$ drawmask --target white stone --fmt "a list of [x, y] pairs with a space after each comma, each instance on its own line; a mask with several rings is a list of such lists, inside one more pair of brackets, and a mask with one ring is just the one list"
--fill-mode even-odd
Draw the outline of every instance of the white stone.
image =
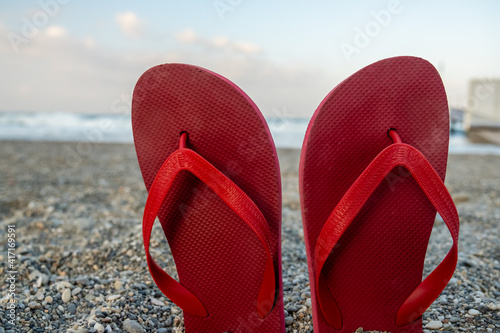
[[151, 302], [153, 305], [160, 306], [165, 306], [165, 303], [155, 298], [151, 297]]
[[493, 311], [498, 309], [498, 306], [497, 305], [493, 303], [490, 303], [487, 305], [490, 310], [494, 310]]
[[106, 297], [106, 300], [109, 301], [113, 301], [120, 298], [122, 296], [120, 295], [110, 295]]
[[61, 281], [56, 284], [56, 289], [59, 293], [60, 292], [66, 288], [74, 289], [73, 288], [75, 287], [72, 284], [66, 281]]
[[439, 329], [443, 327], [443, 323], [441, 321], [437, 321], [431, 320], [430, 322], [426, 324], [425, 328], [433, 330]]
[[94, 329], [99, 333], [103, 333], [105, 329], [103, 325], [99, 323], [97, 323], [94, 325]]
[[478, 310], [474, 309], [470, 309], [468, 312], [468, 314], [472, 316], [476, 316], [480, 314], [480, 312]]
[[120, 280], [116, 280], [114, 284], [114, 285], [115, 290], [119, 290], [122, 289], [123, 285], [123, 284]]
[[71, 297], [71, 293], [70, 288], [69, 290], [68, 288], [64, 290], [62, 294], [62, 300], [64, 303], [68, 303], [70, 301]]

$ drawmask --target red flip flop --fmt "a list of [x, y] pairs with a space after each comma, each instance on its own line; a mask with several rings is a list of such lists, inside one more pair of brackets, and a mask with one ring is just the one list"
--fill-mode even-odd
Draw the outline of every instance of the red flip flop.
[[[135, 146], [144, 181], [149, 192], [143, 218], [143, 236], [149, 270], [156, 284], [165, 295], [183, 309], [186, 332], [285, 332], [282, 297], [281, 258], [281, 187], [278, 160], [270, 132], [263, 117], [254, 103], [237, 87], [225, 78], [199, 67], [182, 64], [166, 64], [151, 68], [142, 75], [133, 91], [132, 120]], [[168, 275], [154, 260], [149, 252], [150, 235], [156, 216], [158, 216], [175, 261], [179, 278], [179, 283]]]
[[[419, 58], [409, 57], [397, 57], [380, 61], [360, 70], [337, 86], [321, 103], [310, 122], [303, 145], [300, 163], [300, 191], [313, 305], [314, 332], [352, 332], [361, 326], [366, 330], [383, 330], [393, 332], [422, 332], [421, 315], [439, 295], [451, 277], [456, 266], [459, 222], [455, 206], [443, 183], [447, 161], [449, 132], [448, 107], [445, 91], [438, 73], [430, 63]], [[452, 249], [440, 264], [422, 283], [424, 258], [437, 210], [449, 228], [453, 241]]]

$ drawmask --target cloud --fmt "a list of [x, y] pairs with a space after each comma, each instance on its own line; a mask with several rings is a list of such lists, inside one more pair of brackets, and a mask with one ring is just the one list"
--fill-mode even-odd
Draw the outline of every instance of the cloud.
[[32, 89], [30, 85], [26, 84], [22, 84], [22, 85], [18, 87], [18, 91], [19, 95], [29, 95], [32, 91]]
[[255, 53], [260, 51], [260, 47], [256, 45], [251, 43], [238, 41], [234, 43], [234, 47], [238, 50], [247, 53]]
[[61, 26], [57, 25], [52, 25], [45, 29], [45, 31], [44, 31], [46, 35], [47, 36], [51, 38], [59, 38], [66, 37], [68, 34], [65, 28]]
[[177, 40], [183, 43], [191, 43], [196, 41], [197, 40], [197, 36], [193, 29], [187, 29], [183, 31], [175, 35], [175, 36]]
[[36, 111], [61, 111], [95, 113], [111, 113], [114, 100], [123, 94], [130, 94], [139, 76], [149, 67], [156, 64], [165, 62], [165, 52], [159, 52], [152, 55], [137, 51], [125, 52], [107, 47], [97, 43], [92, 38], [77, 38], [69, 34], [64, 34], [62, 29], [49, 27], [30, 40], [16, 54], [12, 49], [7, 39], [0, 39], [0, 50], [2, 57], [0, 64], [0, 71], [4, 79], [0, 81], [0, 99], [2, 103], [0, 110], [11, 111], [29, 110]]
[[199, 46], [212, 51], [216, 49], [221, 50], [232, 52], [245, 53], [251, 54], [252, 53], [257, 53], [261, 51], [261, 49], [259, 46], [249, 42], [239, 41], [231, 41], [226, 37], [222, 36], [218, 36], [213, 38], [206, 38], [198, 35], [194, 30], [190, 29], [185, 30], [175, 35], [176, 40], [183, 44], [191, 44], [195, 46]]
[[95, 49], [97, 45], [96, 41], [92, 38], [91, 37], [88, 37], [84, 38], [83, 42], [86, 47], [90, 49]]
[[212, 43], [217, 47], [223, 47], [227, 45], [228, 43], [228, 38], [220, 36], [219, 36], [212, 38]]
[[193, 31], [185, 30], [179, 34], [165, 38], [158, 49], [145, 52], [143, 48], [115, 49], [89, 37], [77, 38], [59, 26], [49, 26], [23, 46], [17, 54], [13, 52], [7, 39], [0, 39], [0, 50], [3, 55], [0, 68], [4, 80], [0, 80], [0, 110], [67, 111], [72, 112], [105, 113], [112, 112], [117, 98], [124, 95], [130, 95], [137, 80], [144, 71], [153, 66], [168, 62], [188, 63], [204, 67], [230, 79], [242, 88], [257, 104], [266, 116], [286, 115], [309, 115], [316, 108], [317, 104], [330, 89], [331, 79], [323, 69], [317, 68], [312, 64], [275, 62], [269, 59], [259, 46], [249, 42], [236, 41], [224, 36], [200, 36]]
[[131, 38], [135, 38], [142, 37], [144, 33], [144, 25], [143, 21], [139, 19], [137, 15], [131, 11], [127, 11], [129, 12], [118, 13], [115, 15], [115, 19], [120, 28], [124, 35]]

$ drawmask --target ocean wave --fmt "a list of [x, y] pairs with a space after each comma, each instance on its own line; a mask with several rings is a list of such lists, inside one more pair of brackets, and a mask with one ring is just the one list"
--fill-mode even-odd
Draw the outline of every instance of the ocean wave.
[[[129, 114], [84, 114], [61, 112], [0, 112], [0, 140], [54, 141], [86, 141], [108, 143], [133, 143], [131, 119]], [[305, 118], [268, 118], [267, 121], [277, 147], [301, 149], [309, 119]], [[500, 155], [500, 147], [486, 144], [475, 144], [468, 142], [463, 132], [452, 134], [450, 141], [450, 154], [467, 154]]]

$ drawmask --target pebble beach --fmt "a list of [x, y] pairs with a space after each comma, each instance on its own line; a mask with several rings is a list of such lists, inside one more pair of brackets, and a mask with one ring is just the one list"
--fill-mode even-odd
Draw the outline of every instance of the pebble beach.
[[[0, 332], [65, 332], [70, 333], [139, 332], [184, 332], [182, 311], [162, 294], [153, 282], [146, 265], [141, 230], [142, 214], [147, 195], [132, 144], [65, 143], [2, 141], [0, 145], [0, 283]], [[454, 276], [444, 291], [423, 316], [424, 332], [500, 332], [500, 167], [500, 156], [476, 155], [450, 155], [446, 183], [456, 204], [461, 221], [458, 264]], [[298, 187], [299, 150], [279, 149], [283, 191], [283, 225], [282, 230], [285, 319], [287, 332], [314, 332]], [[428, 274], [444, 257], [451, 245], [451, 238], [443, 221], [438, 218], [435, 223], [426, 258], [424, 274]], [[167, 272], [175, 277], [175, 265], [158, 222], [152, 233], [152, 254], [158, 262], [165, 262]], [[15, 319], [10, 318], [9, 294], [15, 292]], [[16, 242], [14, 248], [8, 245], [13, 233]], [[15, 260], [9, 262], [9, 253], [15, 253]], [[355, 332], [367, 332], [360, 328]]]

